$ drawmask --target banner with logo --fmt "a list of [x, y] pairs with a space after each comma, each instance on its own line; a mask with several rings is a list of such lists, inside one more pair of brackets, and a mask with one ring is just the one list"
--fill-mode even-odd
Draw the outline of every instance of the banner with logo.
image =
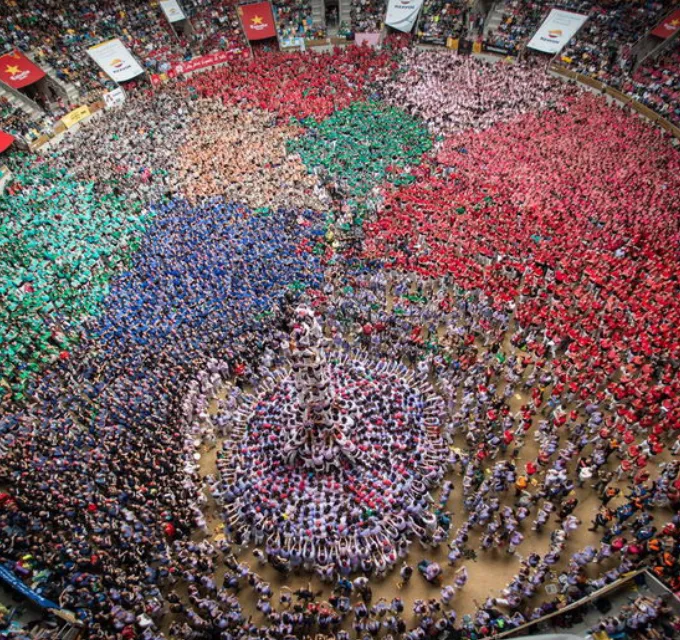
[[186, 17], [184, 13], [176, 0], [160, 0], [160, 6], [168, 21], [171, 23], [177, 22], [185, 19]]
[[668, 15], [652, 30], [651, 34], [660, 38], [666, 39], [674, 35], [680, 28], [680, 8]]
[[46, 76], [45, 72], [23, 54], [15, 50], [13, 52], [0, 56], [0, 80], [9, 86], [16, 89], [22, 88], [32, 84], [40, 80]]
[[125, 102], [126, 98], [126, 95], [124, 91], [121, 87], [119, 87], [112, 91], [105, 93], [103, 97], [104, 99], [105, 108], [108, 109], [122, 106]]
[[75, 109], [64, 116], [61, 119], [64, 125], [68, 128], [70, 128], [81, 121], [85, 118], [90, 115], [90, 111], [88, 106], [82, 106], [76, 109]]
[[126, 81], [136, 77], [144, 73], [144, 70], [139, 63], [125, 46], [119, 39], [113, 39], [99, 44], [87, 50], [88, 54], [107, 75], [113, 80], [117, 82]]
[[181, 74], [187, 74], [199, 71], [221, 64], [223, 64], [238, 57], [249, 56], [248, 52], [237, 48], [229, 51], [220, 51], [210, 54], [194, 58], [188, 61], [183, 61], [168, 71], [167, 75], [171, 78]]
[[587, 20], [588, 16], [556, 9], [552, 9], [543, 23], [536, 32], [529, 43], [528, 47], [545, 53], [554, 54], [559, 53], [577, 32]]
[[403, 32], [410, 33], [416, 21], [424, 0], [389, 0], [385, 20], [386, 25]]
[[276, 37], [276, 30], [275, 23], [270, 2], [259, 2], [252, 4], [238, 6], [238, 11], [246, 37], [250, 41], [260, 40], [273, 37]]

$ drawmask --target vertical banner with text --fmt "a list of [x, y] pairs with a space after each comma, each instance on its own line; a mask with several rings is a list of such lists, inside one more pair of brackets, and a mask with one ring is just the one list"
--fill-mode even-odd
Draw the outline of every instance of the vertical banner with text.
[[588, 16], [556, 9], [552, 9], [549, 14], [534, 35], [528, 44], [529, 48], [546, 53], [552, 54], [556, 54], [560, 52], [588, 19]]
[[169, 23], [172, 23], [184, 20], [186, 17], [177, 0], [160, 0], [160, 6]]
[[88, 49], [87, 53], [108, 76], [113, 80], [117, 82], [127, 81], [144, 73], [144, 69], [123, 43], [118, 39], [114, 39], [99, 44]]
[[254, 4], [240, 5], [238, 11], [246, 37], [249, 41], [253, 41], [276, 37], [276, 30], [274, 18], [270, 2], [259, 2]]
[[407, 33], [411, 32], [416, 21], [423, 4], [423, 0], [389, 0], [385, 20], [386, 25], [400, 31]]

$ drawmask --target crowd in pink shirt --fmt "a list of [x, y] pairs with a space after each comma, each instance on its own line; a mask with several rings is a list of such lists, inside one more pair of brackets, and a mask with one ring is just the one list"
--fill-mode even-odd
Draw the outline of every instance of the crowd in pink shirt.
[[436, 134], [451, 133], [467, 129], [483, 129], [527, 111], [545, 108], [559, 101], [564, 89], [564, 83], [536, 69], [531, 69], [523, 65], [502, 62], [492, 65], [477, 58], [450, 55], [439, 51], [421, 51], [411, 49], [406, 52], [401, 66], [402, 72], [394, 77], [385, 87], [384, 96], [388, 102], [426, 120], [431, 130]]

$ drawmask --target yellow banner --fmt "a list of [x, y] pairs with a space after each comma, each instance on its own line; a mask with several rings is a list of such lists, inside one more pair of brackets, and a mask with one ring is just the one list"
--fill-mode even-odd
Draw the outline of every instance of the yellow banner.
[[448, 37], [447, 40], [447, 48], [458, 51], [459, 47], [459, 40], [458, 38], [454, 38]]
[[482, 51], [482, 43], [480, 42], [474, 42], [473, 45], [472, 51], [476, 54], [480, 54]]
[[90, 110], [88, 106], [82, 106], [65, 115], [61, 120], [67, 128], [70, 128], [85, 118], [90, 114]]

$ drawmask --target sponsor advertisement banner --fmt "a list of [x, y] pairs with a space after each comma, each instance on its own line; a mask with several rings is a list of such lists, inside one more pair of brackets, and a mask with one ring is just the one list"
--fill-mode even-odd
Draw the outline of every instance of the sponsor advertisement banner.
[[385, 20], [386, 25], [403, 32], [410, 33], [416, 21], [424, 0], [389, 0]]
[[160, 4], [161, 8], [167, 19], [170, 23], [177, 22], [185, 19], [186, 17], [184, 13], [176, 0], [160, 0]]
[[276, 31], [275, 22], [270, 2], [259, 2], [252, 4], [238, 6], [238, 11], [246, 37], [250, 41], [260, 40], [269, 38], [276, 37]]
[[90, 111], [88, 106], [81, 106], [62, 117], [61, 120], [66, 127], [70, 128], [81, 121], [85, 118], [90, 115]]
[[45, 72], [29, 59], [20, 52], [16, 51], [0, 56], [0, 81], [15, 89], [26, 87], [40, 80], [46, 76]]
[[651, 33], [653, 35], [665, 39], [675, 34], [680, 28], [680, 8], [663, 19], [654, 29]]
[[587, 20], [588, 16], [556, 9], [552, 9], [547, 17], [529, 42], [528, 47], [545, 53], [554, 54], [559, 53]]
[[113, 39], [99, 44], [87, 50], [88, 54], [111, 79], [117, 82], [127, 81], [144, 73], [144, 69], [142, 67], [123, 43], [118, 39]]
[[248, 53], [239, 49], [228, 51], [220, 51], [207, 55], [198, 57], [191, 60], [182, 62], [167, 72], [169, 77], [174, 77], [180, 74], [187, 74], [202, 70], [216, 65], [225, 63], [242, 55], [248, 55]]

